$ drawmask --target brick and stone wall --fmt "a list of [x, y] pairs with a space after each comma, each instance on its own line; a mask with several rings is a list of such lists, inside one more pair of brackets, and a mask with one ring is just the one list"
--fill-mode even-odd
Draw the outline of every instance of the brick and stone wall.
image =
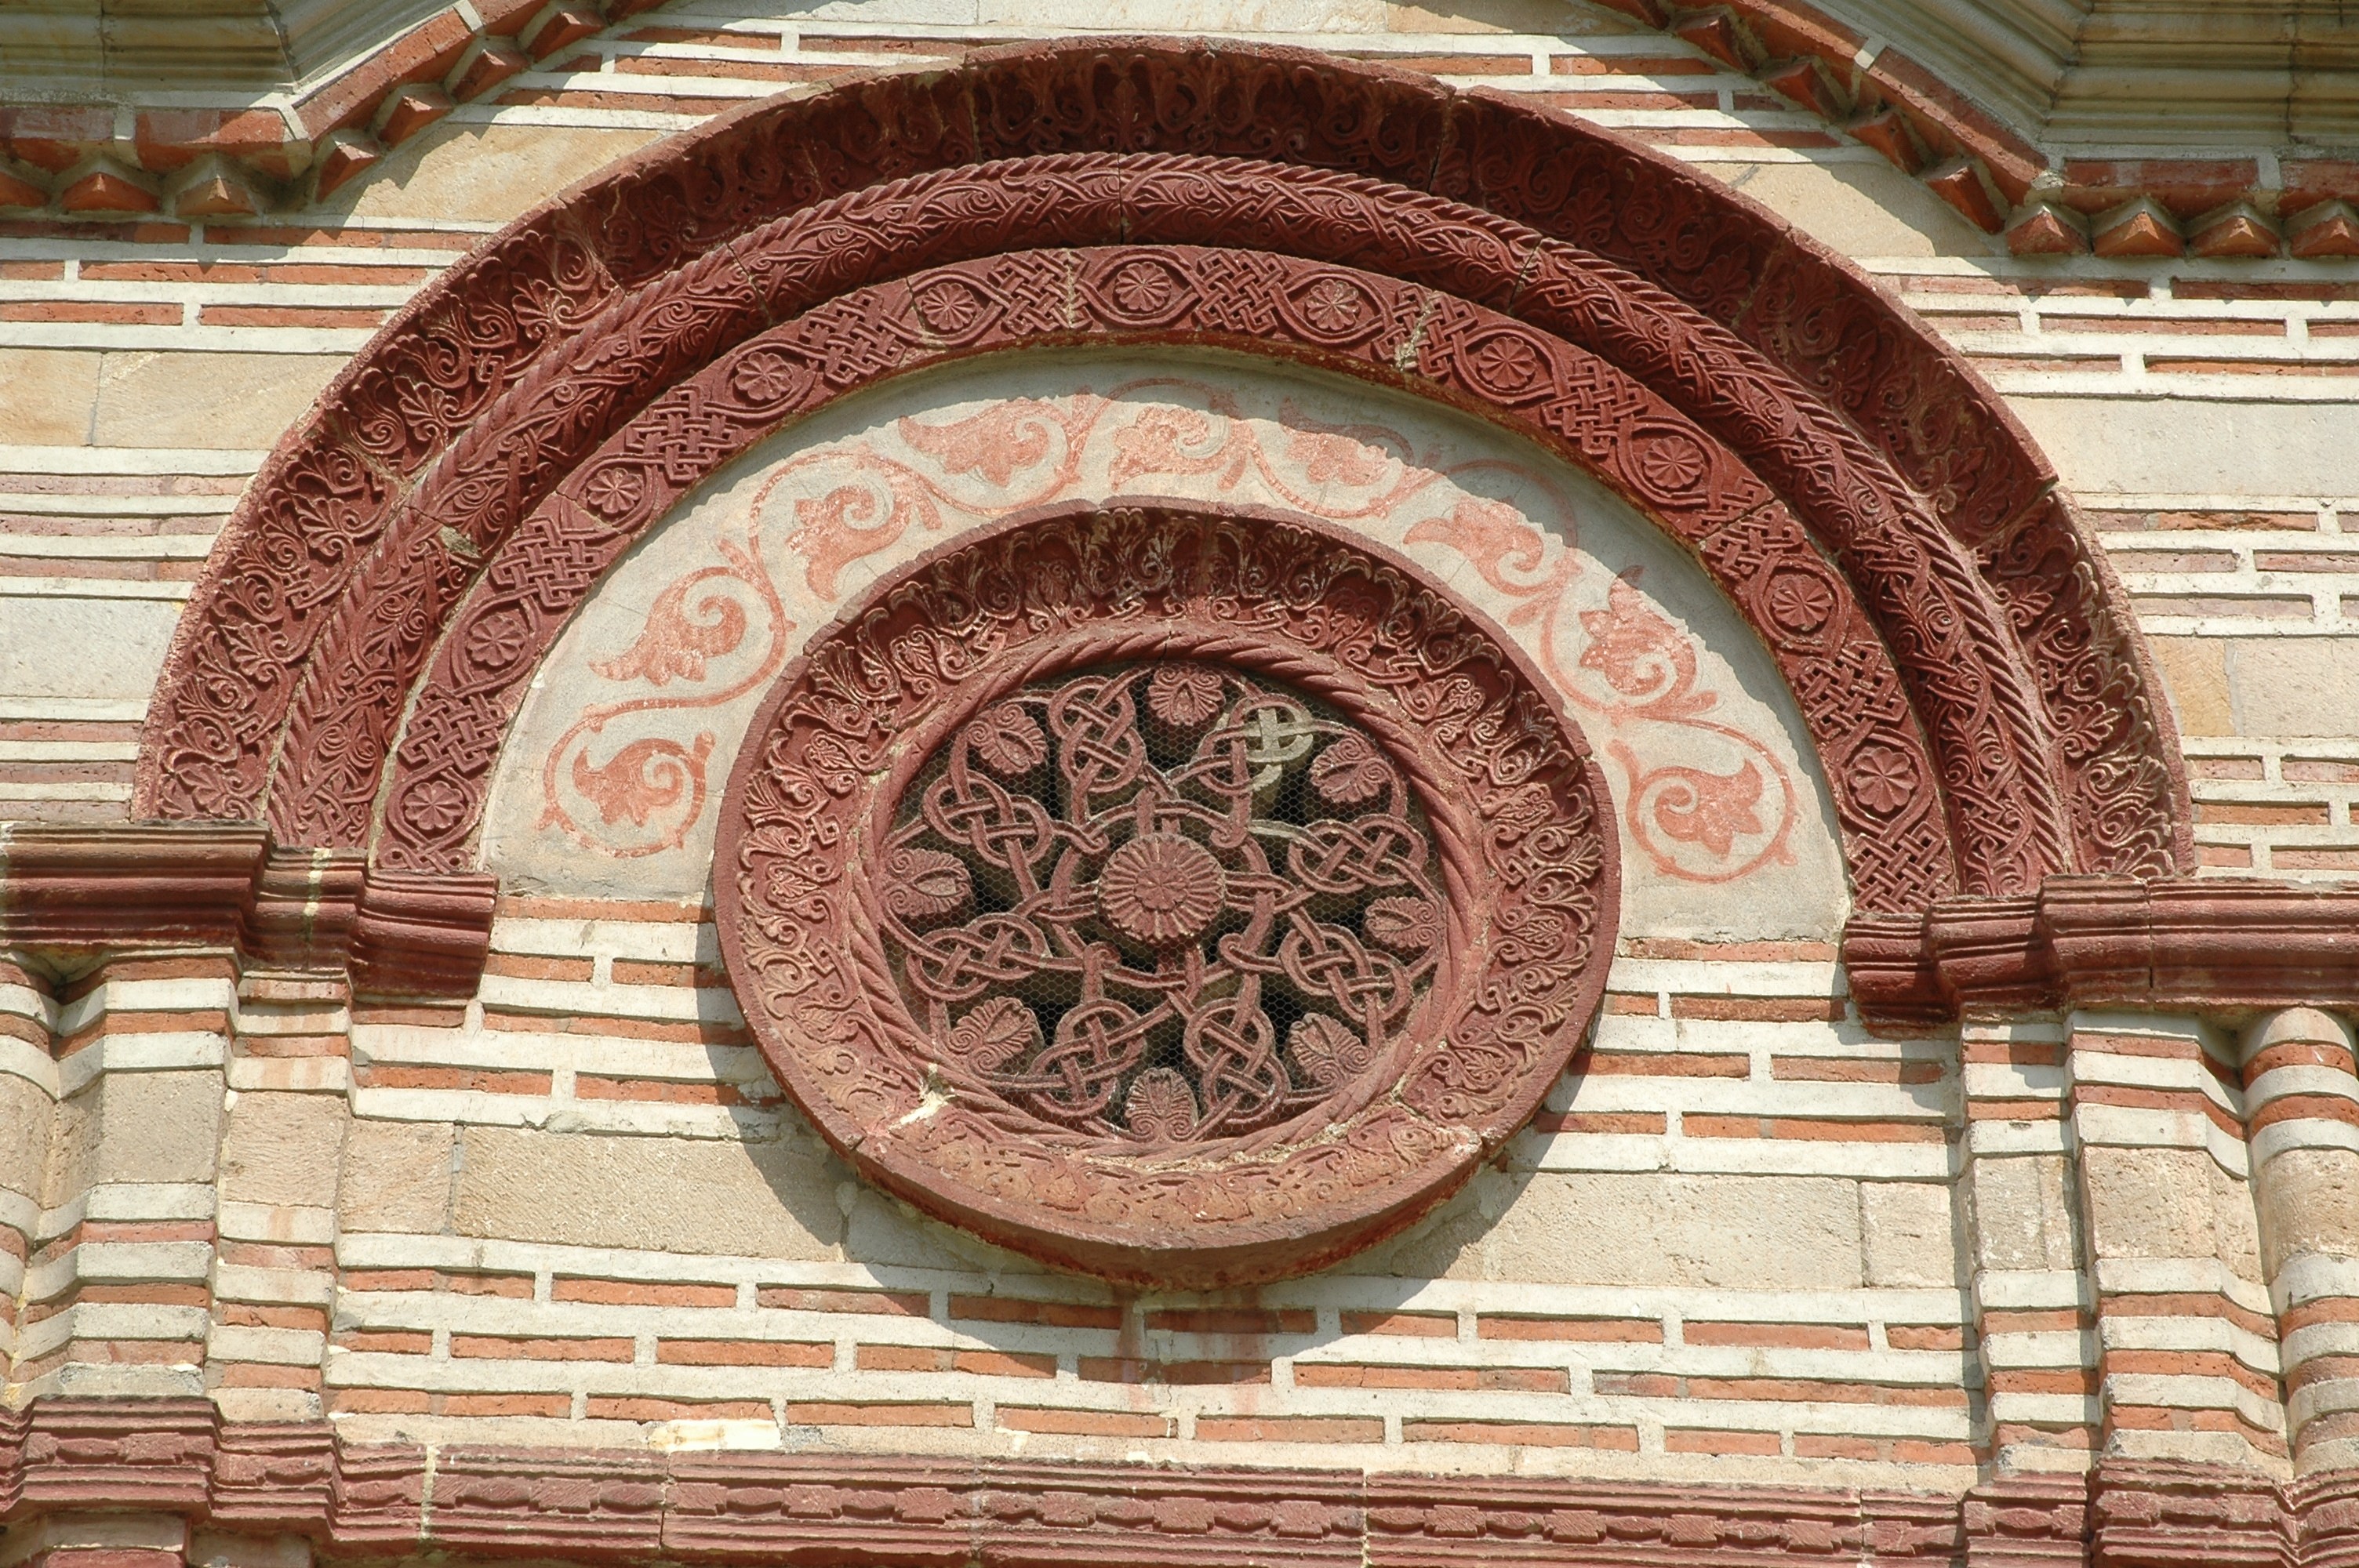
[[[894, 1], [815, 12], [679, 1], [635, 15], [539, 14], [515, 45], [461, 37], [441, 85], [388, 98], [335, 179], [260, 215], [172, 199], [0, 210], [0, 875], [33, 886], [54, 844], [128, 828], [143, 736], [183, 606], [266, 457], [403, 306], [520, 212], [732, 106], [1092, 27], [1173, 28], [1404, 68], [1615, 128], [1753, 200], [1853, 263], [1997, 392], [2079, 510], [2164, 682], [2192, 805], [2193, 875], [2318, 887], [2270, 979], [2267, 937], [2180, 964], [2158, 935], [2101, 979], [2027, 888], [1986, 947], [1924, 926], [1933, 1006], [1897, 1013], [1855, 970], [1855, 786], [1827, 775], [1811, 704], [1720, 585], [1620, 494], [1527, 433], [1335, 374], [1184, 343], [1019, 349], [875, 386], [748, 449], [691, 489], [569, 610], [478, 795], [488, 942], [464, 988], [384, 986], [316, 955], [406, 917], [352, 853], [245, 841], [191, 851], [150, 942], [76, 943], [23, 892], [0, 892], [0, 1233], [12, 1465], [84, 1513], [24, 1550], [158, 1552], [173, 1562], [405, 1550], [727, 1557], [718, 1509], [772, 1541], [888, 1558], [901, 1530], [1010, 1529], [1051, 1561], [1136, 1530], [1255, 1560], [1441, 1561], [1454, 1551], [1852, 1551], [1875, 1561], [2170, 1561], [2234, 1529], [2271, 1562], [2348, 1552], [2359, 1246], [2347, 896], [2359, 799], [2359, 265], [2321, 241], [2255, 256], [2171, 240], [2036, 243], [1936, 180], [1917, 130], [1899, 160], [1732, 60], [1712, 29], [1549, 4], [984, 6]], [[1503, 629], [1585, 730], [1619, 811], [1620, 925], [1595, 1029], [1527, 1127], [1419, 1224], [1310, 1276], [1212, 1292], [1136, 1290], [1064, 1272], [937, 1221], [861, 1176], [779, 1087], [725, 968], [713, 848], [729, 767], [777, 674], [874, 582], [1007, 513], [1131, 494], [1310, 512], [1397, 551]], [[266, 1441], [286, 1444], [267, 1502], [240, 1504]], [[617, 759], [628, 742], [695, 762], [695, 782]], [[1143, 1461], [1198, 1489], [1139, 1502]], [[133, 1399], [179, 1423], [142, 1451]]]

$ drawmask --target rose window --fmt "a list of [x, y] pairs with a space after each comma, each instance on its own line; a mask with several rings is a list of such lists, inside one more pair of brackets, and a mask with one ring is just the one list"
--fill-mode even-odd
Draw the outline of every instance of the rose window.
[[1617, 889], [1609, 805], [1586, 750], [1541, 681], [1501, 636], [1405, 564], [1308, 522], [1141, 505], [1071, 513], [991, 529], [886, 576], [783, 674], [750, 729], [724, 799], [713, 882], [724, 957], [747, 1021], [787, 1094], [861, 1173], [938, 1217], [1049, 1261], [1140, 1285], [1210, 1288], [1318, 1268], [1416, 1220], [1527, 1120], [1593, 1018], [1611, 952]]
[[1330, 706], [1269, 677], [1177, 660], [1104, 666], [1029, 684], [991, 705], [956, 731], [905, 792], [882, 857], [884, 938], [903, 997], [934, 1044], [944, 1076], [1064, 1129], [1158, 1147], [1256, 1131], [1310, 1109], [1389, 1057], [1430, 988], [1440, 961], [1441, 888], [1431, 831], [1402, 773], [1364, 730]]

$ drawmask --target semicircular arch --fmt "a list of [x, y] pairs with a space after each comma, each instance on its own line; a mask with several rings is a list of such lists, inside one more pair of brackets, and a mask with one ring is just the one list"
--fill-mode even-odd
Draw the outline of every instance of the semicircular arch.
[[[266, 466], [218, 550], [175, 644], [141, 762], [136, 809], [163, 818], [266, 818], [288, 842], [364, 846], [408, 869], [455, 869], [481, 804], [481, 776], [438, 767], [438, 754], [489, 762], [529, 656], [484, 667], [483, 616], [529, 605], [526, 654], [542, 648], [607, 559], [712, 466], [821, 402], [928, 360], [1056, 341], [1178, 338], [1310, 359], [1443, 399], [1536, 436], [1598, 472], [1701, 557], [1787, 668], [1835, 790], [1860, 906], [1912, 909], [1949, 892], [2021, 892], [2057, 871], [2166, 872], [2188, 859], [2187, 811], [2168, 718], [2104, 571], [2027, 436], [1967, 367], [1871, 283], [1744, 200], [1613, 135], [1490, 96], [1307, 53], [1178, 44], [1089, 42], [991, 52], [944, 73], [866, 81], [794, 103], [766, 103], [663, 146], [524, 220], [423, 294], [348, 370]], [[1782, 570], [1828, 583], [1843, 636], [1781, 624], [1765, 586]], [[1922, 758], [1923, 835], [1898, 831], [1863, 756]], [[402, 806], [426, 777], [475, 791], [451, 831]], [[1307, 303], [1322, 286], [1357, 300], [1348, 322]]]

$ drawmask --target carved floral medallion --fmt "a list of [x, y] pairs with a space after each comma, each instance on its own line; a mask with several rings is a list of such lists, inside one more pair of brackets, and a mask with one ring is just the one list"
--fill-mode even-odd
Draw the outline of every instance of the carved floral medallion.
[[1044, 1260], [1139, 1284], [1201, 1287], [1270, 1279], [1320, 1266], [1415, 1220], [1530, 1117], [1593, 1016], [1610, 957], [1618, 890], [1610, 807], [1584, 744], [1517, 654], [1410, 568], [1308, 522], [1147, 505], [1071, 512], [974, 535], [883, 581], [778, 678], [730, 781], [714, 881], [725, 955], [745, 1011], [776, 1074], [824, 1135], [868, 1176], [937, 1217]]

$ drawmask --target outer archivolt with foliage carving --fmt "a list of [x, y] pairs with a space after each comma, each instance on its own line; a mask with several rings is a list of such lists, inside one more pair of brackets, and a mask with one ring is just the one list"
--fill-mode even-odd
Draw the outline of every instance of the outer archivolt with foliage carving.
[[1611, 809], [1585, 748], [1518, 654], [1408, 568], [1294, 520], [1231, 517], [1146, 505], [1023, 521], [967, 538], [887, 579], [786, 673], [752, 728], [724, 802], [715, 882], [723, 952], [766, 1057], [814, 1123], [864, 1171], [935, 1215], [1048, 1260], [1146, 1285], [1212, 1287], [1261, 1281], [1320, 1266], [1416, 1219], [1527, 1119], [1570, 1058], [1602, 995], [1618, 900]]
[[[1125, 40], [1028, 47], [727, 116], [530, 215], [429, 289], [335, 386], [261, 476], [184, 619], [143, 752], [136, 810], [150, 817], [266, 819], [286, 841], [361, 846], [418, 871], [463, 868], [498, 742], [535, 659], [614, 553], [716, 462], [836, 395], [928, 360], [1068, 337], [1201, 341], [1310, 359], [1478, 409], [1596, 468], [1704, 560], [1786, 665], [1833, 784], [1863, 907], [1914, 909], [1948, 892], [2017, 893], [2063, 870], [2159, 874], [2188, 859], [2187, 812], [2167, 717], [2106, 577], [2022, 430], [1953, 354], [1865, 280], [1761, 210], [1653, 153], [1524, 105], [1324, 56]], [[1184, 319], [1190, 298], [1235, 321]], [[1344, 319], [1375, 308], [1381, 332]]]

